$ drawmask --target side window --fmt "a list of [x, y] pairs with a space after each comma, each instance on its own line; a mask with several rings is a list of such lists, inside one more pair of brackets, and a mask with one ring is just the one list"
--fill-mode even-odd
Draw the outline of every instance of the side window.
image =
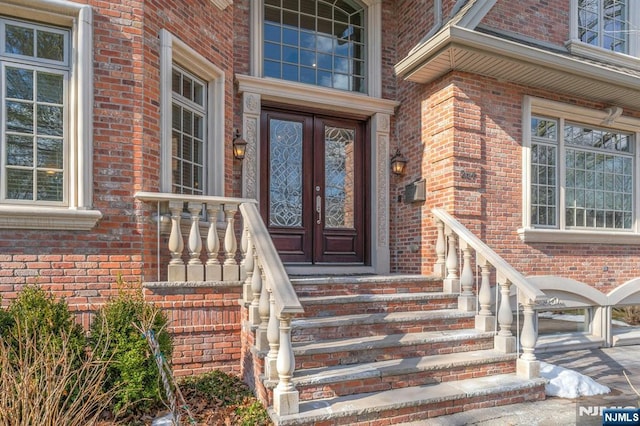
[[163, 29], [160, 33], [161, 45], [160, 59], [161, 89], [161, 177], [160, 188], [161, 192], [194, 195], [224, 195], [225, 121], [224, 117], [225, 105], [225, 76], [224, 72], [184, 42]]
[[328, 1], [314, 0], [301, 2], [281, 0], [264, 0], [263, 13], [263, 76], [356, 92], [366, 93], [366, 71], [365, 62], [366, 42], [365, 7], [355, 1], [347, 0]]
[[68, 83], [70, 70], [69, 59], [69, 31], [25, 22], [2, 19], [0, 25], [4, 41], [0, 49], [0, 60], [2, 75], [2, 163], [0, 171], [1, 180], [0, 197], [3, 203], [32, 203], [56, 205], [68, 205], [69, 187], [65, 184], [68, 180], [68, 108], [69, 104]]
[[207, 151], [206, 124], [207, 120], [206, 83], [175, 65], [172, 72], [172, 148], [172, 193], [199, 195], [206, 193], [205, 180], [206, 169], [205, 162]]

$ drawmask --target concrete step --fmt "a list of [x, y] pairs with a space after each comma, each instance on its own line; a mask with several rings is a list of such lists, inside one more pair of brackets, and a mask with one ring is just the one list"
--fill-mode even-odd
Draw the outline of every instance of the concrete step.
[[296, 319], [292, 321], [292, 342], [314, 342], [329, 339], [334, 339], [337, 335], [346, 338], [352, 337], [380, 336], [403, 333], [418, 333], [422, 332], [469, 329], [474, 327], [475, 312], [468, 312], [455, 309], [443, 309], [426, 311], [360, 314], [325, 317]]
[[515, 372], [515, 364], [516, 354], [504, 354], [491, 350], [469, 352], [390, 360], [375, 362], [307, 369], [296, 371], [293, 381], [300, 394], [300, 400], [307, 400], [378, 391], [458, 380]]
[[463, 330], [450, 330], [374, 336], [367, 336], [326, 340], [318, 342], [296, 343], [293, 348], [296, 362], [296, 369], [313, 368], [327, 366], [352, 364], [360, 362], [369, 362], [454, 353], [493, 348], [493, 332], [486, 333], [473, 330], [465, 329]]
[[497, 406], [544, 399], [545, 379], [526, 380], [518, 378], [512, 373], [417, 386], [391, 389], [379, 392], [363, 393], [345, 396], [301, 402], [299, 414], [278, 417], [275, 413], [271, 413], [272, 418], [277, 426], [329, 425], [344, 425], [363, 426], [384, 419], [384, 424], [395, 424], [431, 418], [443, 415], [479, 408]]
[[387, 274], [389, 275], [353, 275], [306, 277], [291, 277], [291, 281], [299, 297], [306, 297], [340, 295], [348, 295], [368, 293], [374, 294], [411, 293], [434, 292], [441, 292], [443, 288], [442, 279], [437, 277], [416, 275]]
[[436, 292], [415, 292], [415, 293], [365, 294], [339, 295], [330, 295], [299, 298], [305, 309], [305, 318], [345, 315], [356, 313], [369, 313], [402, 312], [458, 308], [458, 295]]

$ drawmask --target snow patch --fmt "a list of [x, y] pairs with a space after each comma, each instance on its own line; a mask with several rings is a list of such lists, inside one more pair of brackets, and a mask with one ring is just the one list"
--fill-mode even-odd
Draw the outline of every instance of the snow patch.
[[572, 370], [543, 362], [540, 362], [540, 375], [550, 381], [545, 388], [546, 394], [550, 396], [557, 396], [563, 398], [577, 398], [581, 396], [589, 396], [609, 393], [610, 389], [606, 386], [599, 384], [589, 377]]

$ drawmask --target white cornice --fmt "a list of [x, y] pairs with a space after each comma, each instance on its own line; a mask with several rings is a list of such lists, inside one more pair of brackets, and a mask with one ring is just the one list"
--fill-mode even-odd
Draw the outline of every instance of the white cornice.
[[247, 92], [261, 95], [262, 100], [273, 101], [295, 106], [306, 106], [339, 112], [371, 116], [377, 113], [384, 113], [393, 115], [399, 102], [336, 89], [326, 88], [294, 82], [269, 78], [260, 78], [236, 73], [239, 93]]

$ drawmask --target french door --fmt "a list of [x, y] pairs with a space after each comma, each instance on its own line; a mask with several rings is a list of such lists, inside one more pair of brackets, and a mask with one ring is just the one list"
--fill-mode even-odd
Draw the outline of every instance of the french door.
[[283, 261], [312, 264], [323, 263], [349, 263], [362, 264], [366, 262], [366, 237], [364, 232], [367, 222], [365, 194], [368, 186], [366, 165], [367, 150], [365, 146], [363, 122], [267, 109], [262, 111], [261, 124], [261, 177], [260, 181], [261, 211], [275, 245]]

